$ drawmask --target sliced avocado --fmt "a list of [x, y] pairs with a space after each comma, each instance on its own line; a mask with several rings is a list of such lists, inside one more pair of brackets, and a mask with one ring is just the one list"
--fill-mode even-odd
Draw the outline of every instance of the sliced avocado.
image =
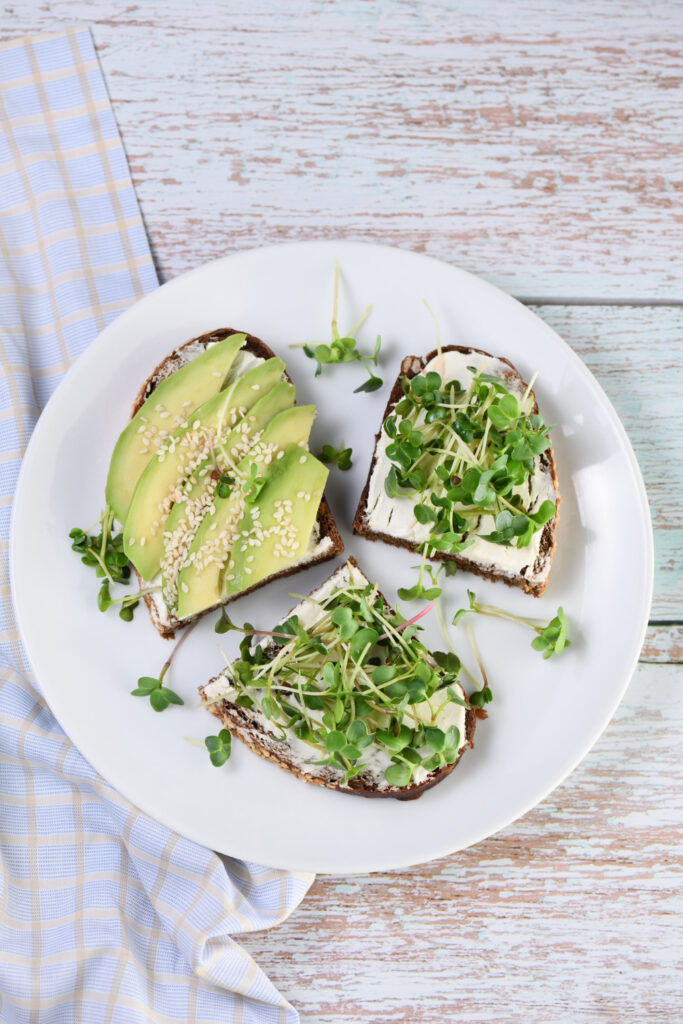
[[259, 364], [237, 379], [222, 392], [214, 396], [193, 413], [188, 425], [175, 431], [144, 470], [134, 492], [124, 527], [124, 550], [144, 580], [149, 580], [159, 572], [163, 551], [163, 535], [168, 514], [175, 501], [182, 496], [182, 485], [204, 461], [212, 446], [218, 445], [259, 399], [279, 382], [284, 369], [282, 360], [274, 358]]
[[284, 569], [305, 556], [312, 533], [329, 470], [313, 456], [296, 445], [292, 445], [285, 452], [284, 456], [269, 467], [264, 484], [253, 504], [248, 505], [237, 527], [237, 538], [232, 550], [225, 577], [225, 596], [232, 596], [252, 586], [267, 577]]
[[234, 359], [247, 337], [243, 334], [234, 334], [208, 348], [201, 354], [160, 382], [120, 435], [112, 454], [106, 486], [106, 501], [120, 523], [124, 524], [137, 481], [157, 450], [172, 431], [181, 426], [190, 414], [223, 388]]
[[[174, 564], [184, 559], [198, 524], [212, 503], [218, 475], [214, 466], [213, 457], [208, 457], [182, 486], [182, 498], [176, 501], [169, 514], [164, 531], [164, 552], [162, 560], [162, 584], [166, 598], [172, 597], [171, 604], [175, 604], [175, 595], [168, 586], [169, 580], [166, 570], [166, 563]], [[225, 474], [234, 473], [237, 465], [248, 454], [250, 449], [259, 439], [266, 424], [279, 413], [294, 406], [297, 389], [291, 384], [282, 380], [256, 402], [245, 416], [214, 451], [219, 470]]]
[[[235, 535], [235, 531], [243, 515], [246, 505], [243, 486], [235, 486], [228, 497], [222, 499], [215, 494], [212, 506], [202, 520], [189, 547], [187, 555], [188, 562], [178, 575], [177, 618], [183, 619], [216, 605], [223, 597], [223, 578]], [[253, 464], [258, 471], [279, 465], [284, 458], [284, 450], [294, 445], [301, 456], [308, 439], [315, 414], [315, 406], [297, 406], [279, 413], [269, 421], [258, 443], [238, 465], [238, 476], [242, 482], [249, 480]]]

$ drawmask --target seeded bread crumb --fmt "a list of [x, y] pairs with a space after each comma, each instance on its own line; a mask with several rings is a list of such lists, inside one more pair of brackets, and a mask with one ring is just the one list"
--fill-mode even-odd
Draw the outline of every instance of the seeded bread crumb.
[[[331, 511], [324, 495], [320, 503], [316, 520], [320, 540], [328, 538], [331, 542], [327, 550], [269, 576], [245, 590], [192, 617], [181, 621], [174, 618], [168, 623], [162, 622], [156, 605], [149, 594], [144, 597], [152, 622], [163, 638], [172, 639], [178, 630], [220, 607], [266, 585], [276, 579], [287, 577], [311, 566], [333, 559], [343, 552], [344, 546]], [[211, 344], [219, 342], [236, 333], [245, 333], [246, 340], [242, 350], [264, 360], [274, 357], [275, 353], [260, 338], [231, 328], [222, 328], [191, 339], [175, 349], [157, 365], [142, 386], [132, 406], [131, 418], [135, 415], [160, 383], [188, 362]], [[136, 572], [141, 590], [146, 585]], [[292, 383], [286, 372], [285, 377]]]

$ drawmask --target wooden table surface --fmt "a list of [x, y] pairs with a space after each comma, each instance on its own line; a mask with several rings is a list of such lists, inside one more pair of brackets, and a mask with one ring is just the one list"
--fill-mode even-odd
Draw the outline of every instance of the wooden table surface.
[[[636, 449], [650, 495], [657, 555], [653, 615], [638, 670], [615, 718], [586, 760], [554, 794], [521, 820], [476, 847], [410, 871], [355, 877], [320, 877], [298, 912], [280, 928], [241, 940], [308, 1022], [327, 1024], [481, 1022], [674, 1022], [683, 1016], [681, 909], [682, 655], [681, 571], [683, 547], [681, 516], [682, 347], [681, 214], [682, 157], [681, 78], [683, 4], [620, 0], [498, 0], [407, 0], [320, 2], [146, 0], [122, 5], [104, 0], [33, 0], [3, 7], [2, 34], [53, 30], [82, 22], [91, 25], [160, 273], [166, 279], [228, 252], [282, 240], [329, 237], [369, 239], [426, 252], [480, 274], [526, 301], [577, 350], [613, 400]], [[616, 586], [628, 586], [628, 552]]]

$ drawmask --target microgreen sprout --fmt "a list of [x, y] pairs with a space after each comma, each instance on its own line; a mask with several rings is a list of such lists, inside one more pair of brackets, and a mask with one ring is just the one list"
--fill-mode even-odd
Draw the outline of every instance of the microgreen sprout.
[[345, 471], [349, 470], [352, 465], [352, 447], [345, 448], [343, 440], [337, 450], [330, 444], [323, 445], [320, 453], [318, 457], [320, 461], [326, 464], [336, 465], [340, 470]]
[[179, 641], [175, 644], [169, 656], [164, 663], [158, 677], [140, 677], [137, 682], [137, 687], [131, 691], [131, 695], [149, 698], [150, 704], [157, 713], [166, 709], [170, 704], [183, 705], [184, 701], [175, 691], [163, 685], [164, 679], [183, 643], [196, 627], [196, 621], [185, 630]]
[[221, 729], [217, 735], [206, 736], [204, 743], [209, 753], [210, 761], [215, 767], [219, 767], [226, 763], [230, 756], [231, 752], [231, 734], [227, 729]]
[[222, 474], [218, 479], [216, 483], [215, 491], [217, 498], [225, 499], [229, 497], [232, 491], [234, 484], [234, 479], [228, 475]]
[[131, 579], [131, 564], [123, 549], [123, 532], [113, 533], [114, 512], [108, 507], [103, 510], [97, 523], [87, 531], [77, 527], [70, 530], [69, 535], [72, 549], [80, 555], [83, 564], [94, 569], [96, 577], [102, 581], [97, 594], [97, 607], [103, 612], [113, 606], [120, 605], [119, 616], [123, 621], [130, 621], [141, 597], [157, 588], [153, 588], [119, 598], [112, 598], [110, 588], [117, 584], [128, 585]]
[[377, 367], [381, 344], [381, 337], [377, 336], [372, 355], [363, 353], [358, 349], [355, 335], [370, 313], [373, 306], [368, 306], [360, 317], [344, 336], [340, 335], [337, 322], [340, 268], [338, 260], [335, 265], [333, 293], [333, 308], [331, 324], [332, 344], [319, 344], [314, 346], [308, 344], [290, 345], [291, 348], [301, 347], [307, 357], [316, 361], [315, 377], [322, 373], [323, 366], [341, 363], [360, 362], [368, 374], [368, 380], [355, 389], [354, 393], [377, 391], [383, 384], [383, 380], [371, 371], [371, 366]]
[[[340, 770], [346, 783], [368, 769], [366, 749], [372, 746], [382, 752], [385, 778], [388, 785], [402, 787], [425, 778], [425, 774], [456, 760], [461, 746], [460, 730], [452, 726], [443, 731], [439, 725], [439, 712], [450, 703], [468, 707], [457, 680], [462, 665], [454, 653], [430, 652], [418, 638], [418, 621], [432, 609], [430, 604], [408, 619], [388, 608], [375, 585], [347, 583], [319, 601], [310, 596], [304, 599], [315, 606], [317, 618], [307, 627], [294, 615], [271, 631], [255, 629], [249, 622], [238, 628], [223, 611], [216, 627], [222, 632], [233, 629], [243, 633], [239, 658], [224, 670], [236, 692], [235, 704], [261, 712], [272, 723], [274, 736], [284, 741], [290, 733], [310, 746], [312, 763]], [[254, 645], [257, 634], [265, 638]]]
[[472, 705], [481, 709], [492, 700], [492, 692], [489, 686], [488, 679], [478, 647], [471, 627], [468, 622], [466, 626], [466, 630], [471, 649], [480, 672], [482, 680], [482, 686], [471, 693], [469, 698]]
[[567, 622], [563, 607], [559, 607], [555, 616], [547, 623], [537, 619], [516, 615], [494, 606], [479, 603], [474, 592], [467, 590], [469, 606], [458, 610], [452, 620], [454, 625], [461, 621], [464, 616], [470, 613], [483, 615], [515, 622], [533, 630], [536, 634], [531, 643], [532, 648], [541, 653], [545, 660], [559, 653], [571, 645], [567, 635]]

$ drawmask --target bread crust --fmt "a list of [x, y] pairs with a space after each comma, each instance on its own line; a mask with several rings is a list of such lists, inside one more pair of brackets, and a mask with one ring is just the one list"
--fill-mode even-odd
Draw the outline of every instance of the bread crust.
[[[392, 388], [375, 441], [373, 453], [368, 473], [352, 525], [353, 533], [373, 541], [379, 541], [415, 552], [419, 549], [417, 544], [370, 528], [366, 519], [370, 481], [377, 459], [377, 445], [381, 437], [382, 427], [393, 408], [402, 397], [401, 380], [403, 376], [411, 378], [421, 372], [428, 363], [438, 355], [438, 350], [433, 350], [424, 357], [408, 356], [402, 361], [401, 370]], [[434, 552], [429, 559], [454, 562], [458, 568], [492, 581], [501, 581], [510, 586], [522, 589], [526, 593], [538, 598], [545, 590], [549, 579], [536, 582], [528, 580], [520, 574], [512, 577], [486, 568], [471, 560], [463, 553]], [[543, 527], [539, 553], [552, 560], [556, 544], [556, 535], [559, 516], [560, 495], [553, 449], [549, 448], [541, 457], [544, 466], [550, 473], [557, 497], [555, 516]], [[479, 349], [466, 346], [451, 345], [442, 347], [442, 352], [456, 351], [467, 355], [474, 354], [489, 358], [494, 358], [491, 354]], [[512, 363], [506, 357], [495, 357], [510, 368], [509, 377], [515, 377], [527, 386]], [[538, 413], [538, 405], [534, 399], [532, 413]]]
[[[468, 703], [465, 721], [465, 742], [455, 761], [434, 771], [421, 784], [404, 787], [390, 787], [380, 790], [364, 781], [361, 773], [344, 785], [330, 772], [328, 778], [311, 775], [285, 756], [286, 743], [269, 740], [258, 727], [250, 710], [239, 707], [225, 699], [209, 704], [205, 695], [205, 686], [200, 686], [199, 692], [202, 702], [232, 735], [236, 737], [255, 753], [305, 782], [346, 793], [367, 798], [393, 798], [404, 801], [417, 799], [425, 792], [445, 779], [455, 768], [467, 747], [473, 748], [477, 716], [474, 708]], [[360, 568], [352, 555], [346, 560], [356, 568]], [[380, 591], [387, 608], [393, 610]], [[219, 677], [214, 677], [207, 685]]]
[[[276, 579], [290, 576], [303, 569], [333, 559], [343, 552], [344, 546], [326, 498], [323, 496], [316, 516], [320, 539], [329, 538], [332, 543], [327, 550], [303, 562], [289, 567], [272, 574], [253, 586], [189, 618], [181, 620], [172, 620], [169, 625], [160, 619], [157, 607], [149, 594], [143, 596], [152, 622], [162, 637], [172, 639], [177, 631], [216, 609], [260, 588]], [[234, 334], [245, 334], [246, 340], [242, 350], [262, 359], [274, 358], [275, 354], [265, 342], [253, 335], [231, 328], [221, 328], [191, 339], [171, 351], [155, 368], [142, 385], [134, 401], [131, 412], [132, 419], [160, 382], [187, 363], [187, 350], [191, 348], [206, 349], [210, 344], [219, 342]], [[144, 589], [145, 583], [136, 571], [140, 589]], [[291, 379], [285, 371], [285, 378], [291, 383]]]

